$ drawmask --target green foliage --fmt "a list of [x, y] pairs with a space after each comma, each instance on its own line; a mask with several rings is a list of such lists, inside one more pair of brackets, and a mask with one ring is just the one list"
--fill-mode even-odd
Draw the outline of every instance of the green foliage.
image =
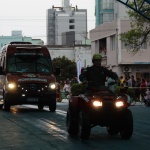
[[84, 89], [84, 85], [81, 83], [76, 83], [72, 85], [71, 90], [72, 95], [77, 96], [82, 93]]
[[[132, 98], [134, 98], [135, 93], [134, 89], [130, 88], [129, 87], [126, 94], [130, 96]], [[119, 95], [120, 93], [121, 95], [120, 90], [120, 86], [116, 86], [115, 90], [114, 88], [114, 93]]]
[[120, 86], [116, 86], [114, 90], [114, 93], [119, 95], [120, 93]]
[[[131, 52], [135, 53], [139, 51], [142, 45], [146, 42], [147, 42], [148, 36], [150, 32], [149, 20], [143, 17], [143, 16], [136, 12], [130, 9], [127, 12], [131, 21], [131, 30], [128, 31], [128, 32], [120, 34], [121, 39], [125, 45], [126, 49]], [[146, 3], [141, 7], [140, 11], [145, 10], [148, 8], [149, 8], [149, 4], [146, 4]], [[138, 2], [136, 2], [138, 8], [139, 7], [142, 5], [143, 1], [144, 0], [138, 0]], [[147, 16], [150, 16], [150, 11], [144, 11]], [[134, 2], [131, 2], [130, 5], [134, 7]]]
[[66, 80], [67, 78], [71, 78], [70, 79], [74, 77], [76, 77], [77, 73], [76, 63], [75, 62], [70, 60], [64, 56], [63, 57], [59, 57], [55, 58], [52, 60], [54, 68], [59, 67], [60, 67], [61, 71], [61, 76], [57, 77], [57, 80]]

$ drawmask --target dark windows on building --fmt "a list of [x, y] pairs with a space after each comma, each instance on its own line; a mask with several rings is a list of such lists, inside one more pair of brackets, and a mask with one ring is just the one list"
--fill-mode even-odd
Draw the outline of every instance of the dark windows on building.
[[74, 23], [76, 21], [73, 19], [69, 19], [69, 23]]
[[70, 25], [69, 28], [70, 29], [75, 29], [75, 26], [74, 25]]

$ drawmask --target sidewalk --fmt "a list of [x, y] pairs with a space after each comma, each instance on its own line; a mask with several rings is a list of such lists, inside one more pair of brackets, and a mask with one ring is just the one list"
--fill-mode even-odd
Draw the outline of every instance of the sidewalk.
[[142, 102], [137, 102], [133, 101], [131, 104], [131, 106], [144, 106], [146, 105]]

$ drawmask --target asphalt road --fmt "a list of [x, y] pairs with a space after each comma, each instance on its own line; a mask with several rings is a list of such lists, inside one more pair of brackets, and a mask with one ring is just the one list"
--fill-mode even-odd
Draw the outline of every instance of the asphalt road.
[[6, 112], [0, 109], [0, 133], [1, 131], [0, 138], [0, 150], [71, 150], [102, 150], [146, 150], [150, 149], [149, 140], [150, 142], [150, 107], [145, 107], [141, 105], [137, 106], [131, 106], [130, 108], [133, 114], [134, 120], [134, 130], [132, 138], [129, 140], [122, 140], [119, 135], [113, 136], [107, 135], [106, 128], [102, 127], [95, 127], [92, 129], [90, 138], [88, 141], [84, 141], [80, 140], [78, 136], [72, 137], [69, 136], [66, 130], [66, 114], [67, 106], [68, 104], [66, 100], [62, 102], [57, 104], [57, 109], [55, 113], [49, 112], [48, 108], [44, 108], [44, 111], [39, 111], [36, 106], [26, 105], [22, 106], [18, 106], [12, 107], [10, 112]]

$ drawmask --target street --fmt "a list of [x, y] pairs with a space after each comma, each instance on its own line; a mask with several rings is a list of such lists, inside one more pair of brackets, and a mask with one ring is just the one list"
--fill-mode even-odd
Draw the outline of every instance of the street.
[[57, 109], [55, 113], [50, 112], [48, 108], [44, 107], [44, 111], [39, 111], [37, 107], [29, 105], [17, 106], [11, 108], [10, 112], [5, 112], [4, 110], [0, 110], [0, 121], [1, 119], [0, 128], [0, 150], [70, 150], [68, 149], [75, 150], [77, 149], [82, 150], [101, 150], [99, 149], [108, 150], [127, 150], [125, 149], [132, 150], [134, 149], [139, 150], [144, 149], [142, 150], [150, 149], [150, 145], [148, 144], [150, 140], [150, 107], [146, 107], [142, 105], [130, 106], [130, 108], [133, 114], [134, 120], [134, 130], [132, 138], [129, 140], [122, 140], [119, 135], [113, 136], [108, 135], [105, 127], [101, 127], [97, 126], [92, 129], [90, 139], [87, 141], [81, 141], [78, 136], [74, 137], [69, 136], [66, 130], [66, 112], [68, 103], [67, 100], [63, 100], [61, 103], [57, 103]]

